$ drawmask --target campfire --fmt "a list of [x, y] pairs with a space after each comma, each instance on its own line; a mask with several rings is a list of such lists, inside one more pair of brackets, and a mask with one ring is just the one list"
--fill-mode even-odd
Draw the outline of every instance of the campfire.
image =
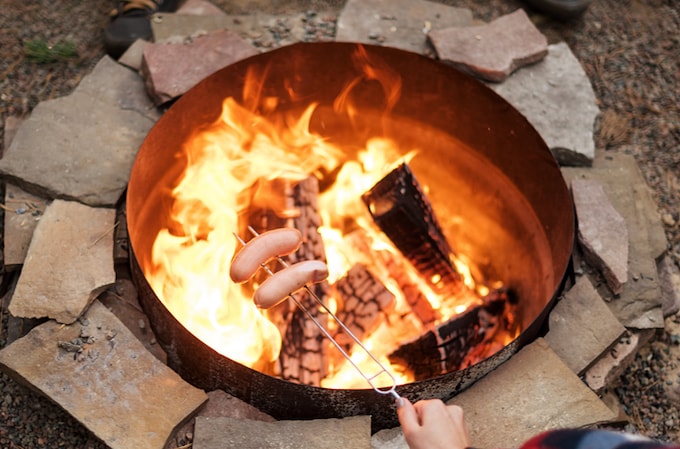
[[[556, 164], [544, 144], [522, 117], [480, 83], [422, 57], [392, 49], [336, 43], [291, 46], [242, 61], [211, 76], [178, 101], [155, 126], [141, 149], [128, 186], [128, 216], [136, 280], [141, 286], [144, 305], [173, 366], [186, 378], [204, 388], [221, 387], [279, 416], [310, 417], [356, 414], [356, 404], [349, 404], [351, 411], [337, 411], [337, 404], [322, 404], [302, 411], [289, 409], [307, 396], [361, 393], [360, 408], [373, 410], [367, 385], [308, 317], [289, 300], [267, 310], [257, 308], [252, 297], [267, 276], [263, 269], [242, 285], [229, 280], [230, 263], [244, 240], [271, 229], [298, 229], [304, 238], [300, 248], [283, 258], [289, 264], [312, 259], [328, 264], [328, 280], [309, 287], [392, 373], [404, 390], [415, 389], [411, 397], [450, 396], [493, 368], [535, 335], [561, 281], [570, 254], [573, 228], [570, 201]], [[320, 307], [303, 291], [297, 297], [365, 372], [373, 366]], [[274, 260], [266, 265], [273, 273], [281, 267]]]

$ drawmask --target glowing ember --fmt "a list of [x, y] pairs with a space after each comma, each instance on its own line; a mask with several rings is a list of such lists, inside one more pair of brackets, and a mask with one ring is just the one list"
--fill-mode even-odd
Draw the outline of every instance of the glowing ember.
[[[414, 314], [390, 269], [401, 255], [375, 225], [360, 197], [397, 164], [417, 156], [417, 149], [399, 147], [398, 143], [379, 136], [370, 137], [355, 159], [348, 160], [345, 152], [309, 130], [316, 105], [311, 104], [300, 114], [276, 113], [280, 99], [260, 96], [265, 76], [250, 69], [245, 84], [242, 105], [232, 98], [224, 99], [222, 116], [207, 128], [199, 130], [183, 146], [182, 160], [186, 167], [183, 176], [172, 192], [174, 203], [165, 228], [158, 233], [153, 246], [153, 265], [143, 267], [146, 278], [158, 297], [181, 323], [195, 335], [218, 352], [245, 365], [268, 373], [282, 348], [280, 330], [252, 302], [252, 291], [229, 281], [229, 263], [239, 246], [233, 234], [239, 230], [239, 216], [256, 203], [292, 217], [298, 212], [282, 201], [280, 194], [270, 189], [270, 180], [283, 179], [294, 182], [314, 175], [324, 182], [331, 172], [335, 181], [320, 194], [318, 204], [322, 222], [319, 231], [323, 238], [331, 284], [342, 278], [354, 264], [364, 264], [395, 297], [394, 307], [364, 344], [388, 366], [387, 355], [399, 344], [419, 336], [427, 329]], [[473, 277], [468, 263], [461, 257], [452, 261], [467, 287], [457, 294], [445, 297], [436, 295], [406, 261], [397, 262], [405, 270], [402, 274], [426, 297], [441, 322], [462, 313], [489, 292], [489, 287]], [[378, 61], [372, 61], [360, 47], [354, 56], [362, 76], [349, 82], [334, 104], [335, 111], [356, 120], [361, 120], [361, 111], [352, 105], [349, 94], [356, 85], [367, 80], [381, 83], [389, 112], [399, 98], [401, 85], [398, 76]], [[330, 357], [329, 375], [321, 384], [327, 387], [366, 388], [364, 381], [340, 359]], [[491, 355], [515, 334], [484, 344], [475, 355], [480, 360]], [[414, 380], [405, 374], [397, 376], [399, 384]], [[338, 298], [330, 296], [330, 303], [339, 304]], [[361, 366], [360, 353], [353, 359]], [[253, 186], [258, 186], [257, 195], [252, 194]]]

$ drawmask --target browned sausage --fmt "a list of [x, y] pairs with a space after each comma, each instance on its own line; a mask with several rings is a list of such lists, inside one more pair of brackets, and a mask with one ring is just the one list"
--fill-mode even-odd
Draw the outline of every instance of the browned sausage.
[[271, 277], [265, 280], [256, 291], [254, 297], [255, 304], [260, 308], [266, 309], [275, 306], [284, 300], [291, 294], [305, 286], [307, 284], [320, 282], [324, 280], [328, 277], [328, 268], [326, 264], [322, 262], [314, 260], [310, 260], [297, 263], [277, 272]]
[[232, 260], [230, 268], [230, 276], [233, 281], [237, 283], [241, 283], [246, 281], [252, 277], [262, 264], [277, 256], [284, 256], [292, 253], [297, 250], [302, 242], [302, 235], [297, 229], [291, 228], [280, 228], [261, 233], [252, 239], [236, 254]]

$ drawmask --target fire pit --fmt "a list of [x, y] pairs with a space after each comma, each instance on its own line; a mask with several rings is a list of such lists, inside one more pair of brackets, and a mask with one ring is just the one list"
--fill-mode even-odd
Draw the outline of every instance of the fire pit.
[[[229, 309], [237, 296], [247, 297], [255, 286], [228, 286], [228, 265], [237, 246], [233, 233], [244, 235], [246, 223], [261, 230], [293, 224], [304, 227], [306, 242], [297, 258], [326, 258], [333, 272], [336, 252], [317, 248], [334, 235], [325, 229], [332, 221], [342, 221], [346, 239], [339, 246], [352, 250], [338, 259], [350, 259], [368, 245], [367, 255], [344, 269], [353, 275], [317, 286], [323, 294], [359, 276], [363, 280], [380, 266], [431, 265], [432, 255], [451, 270], [456, 293], [452, 293], [441, 270], [423, 275], [423, 288], [410, 300], [389, 283], [394, 270], [379, 285], [384, 297], [399, 297], [377, 312], [392, 330], [415, 326], [423, 334], [414, 340], [394, 342], [390, 361], [408, 359], [397, 392], [413, 400], [435, 397], [448, 399], [508, 359], [519, 348], [536, 337], [561, 286], [571, 254], [574, 230], [571, 200], [557, 164], [542, 139], [521, 114], [484, 85], [466, 75], [430, 59], [396, 49], [340, 43], [297, 44], [241, 61], [208, 77], [177, 101], [152, 129], [140, 150], [128, 184], [127, 209], [134, 279], [140, 290], [140, 299], [172, 367], [189, 382], [205, 390], [223, 389], [279, 419], [305, 419], [371, 414], [374, 430], [396, 425], [391, 398], [379, 396], [363, 385], [329, 383], [324, 374], [335, 369], [332, 355], [330, 364], [308, 369], [307, 353], [325, 353], [319, 339], [313, 338], [291, 346], [308, 352], [290, 352], [285, 337], [298, 325], [299, 336], [307, 337], [307, 324], [288, 309], [265, 315], [247, 305]], [[343, 183], [341, 191], [360, 183], [368, 165], [367, 156], [387, 158], [381, 166], [407, 162], [408, 170], [401, 174], [422, 200], [424, 232], [408, 231], [416, 237], [415, 251], [429, 250], [403, 262], [394, 262], [392, 252], [371, 247], [380, 232], [357, 231], [365, 217], [385, 208], [383, 199], [372, 197], [379, 179], [390, 179], [385, 172], [373, 177], [365, 192], [351, 195], [369, 207], [348, 219], [349, 207], [338, 197], [324, 199], [332, 184]], [[460, 325], [478, 333], [484, 319], [453, 307], [464, 319], [456, 320], [453, 332], [443, 325], [447, 319], [429, 299], [440, 287], [450, 291], [443, 296], [459, 298], [459, 290], [475, 293], [478, 311], [509, 290], [511, 312], [501, 318], [509, 330], [475, 358], [464, 351], [464, 362], [450, 363], [461, 352], [441, 343], [444, 339], [468, 342]], [[211, 151], [223, 156], [226, 141], [239, 136], [237, 162], [226, 168], [209, 158], [210, 172], [188, 170]], [[226, 314], [224, 307], [240, 317], [222, 326], [218, 342], [196, 330], [197, 322], [212, 322]], [[217, 274], [217, 287], [205, 281], [171, 297], [194, 273], [173, 277], [188, 267]], [[300, 211], [306, 208], [317, 209], [317, 200], [341, 210], [340, 219]], [[187, 265], [167, 267], [168, 259], [192, 247]], [[225, 338], [237, 324], [257, 329], [256, 336], [246, 333], [235, 339]], [[414, 358], [407, 344], [430, 345], [434, 354]], [[211, 190], [187, 194], [187, 189], [206, 181]], [[343, 171], [357, 160], [363, 160], [359, 173]], [[254, 346], [260, 351], [252, 361], [243, 349]], [[226, 237], [215, 247], [207, 246], [217, 233]], [[306, 360], [290, 374], [290, 359]], [[401, 280], [398, 290], [420, 284]], [[380, 340], [399, 333], [377, 331]], [[204, 300], [213, 295], [218, 299], [206, 307]], [[249, 158], [261, 148], [267, 148], [257, 159]], [[306, 152], [302, 160], [286, 156]], [[200, 265], [206, 257], [215, 264]], [[371, 150], [388, 146], [384, 153]], [[261, 147], [263, 134], [269, 146]]]

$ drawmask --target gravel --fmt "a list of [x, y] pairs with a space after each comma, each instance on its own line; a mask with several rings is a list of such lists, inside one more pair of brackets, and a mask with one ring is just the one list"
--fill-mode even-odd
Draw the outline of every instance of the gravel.
[[[590, 78], [603, 113], [596, 130], [596, 146], [608, 152], [620, 152], [635, 155], [658, 206], [669, 242], [669, 251], [675, 264], [680, 265], [680, 106], [680, 11], [677, 0], [596, 0], [580, 19], [567, 22], [557, 22], [529, 10], [532, 17], [551, 42], [565, 40], [579, 59]], [[10, 116], [26, 117], [39, 102], [69, 94], [104, 54], [101, 33], [114, 1], [82, 0], [42, 0], [34, 2], [0, 0], [0, 117], [4, 120]], [[665, 331], [661, 332], [646, 346], [612, 389], [631, 422], [624, 429], [663, 440], [676, 441], [680, 438], [680, 415], [676, 405], [680, 403], [680, 319], [674, 316], [667, 320]], [[0, 374], [0, 448], [106, 448], [60, 408], [38, 394]], [[261, 0], [213, 0], [228, 13], [246, 13], [255, 9], [274, 13], [300, 11], [311, 15], [314, 11], [340, 12], [343, 2], [338, 0], [288, 0], [276, 2]], [[519, 0], [444, 0], [446, 4], [470, 8], [476, 19], [487, 21], [523, 6]], [[331, 17], [323, 15], [321, 19], [310, 20], [306, 34], [311, 39], [327, 39], [334, 28]], [[7, 335], [7, 311], [0, 308], [2, 327], [0, 334], [0, 348], [5, 347]], [[4, 273], [0, 293], [4, 295], [15, 275]], [[285, 35], [287, 29], [276, 29], [278, 35]], [[0, 126], [0, 143], [4, 134], [4, 127]], [[55, 55], [54, 62], [44, 62]]]

